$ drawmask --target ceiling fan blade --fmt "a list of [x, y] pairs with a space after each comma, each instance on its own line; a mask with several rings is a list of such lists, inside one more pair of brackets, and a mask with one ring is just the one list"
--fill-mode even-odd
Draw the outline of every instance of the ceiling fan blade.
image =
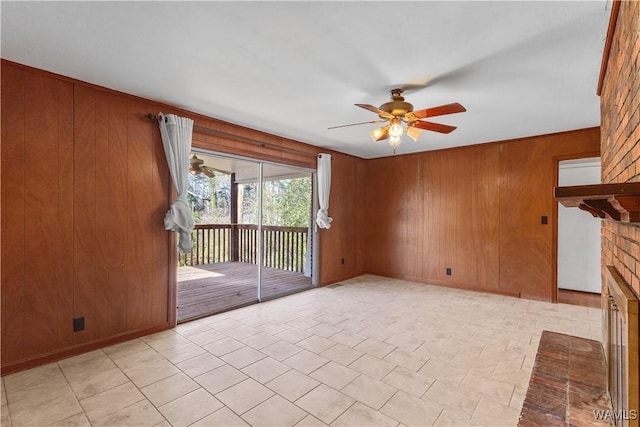
[[422, 121], [416, 121], [409, 124], [410, 126], [425, 130], [433, 131], [441, 133], [447, 134], [451, 132], [457, 128], [457, 127], [436, 123], [432, 122]]
[[377, 120], [365, 122], [356, 123], [344, 125], [337, 126], [327, 128], [329, 129], [334, 129], [352, 126], [367, 124], [379, 123], [387, 121], [380, 119], [382, 120]]
[[366, 104], [354, 104], [357, 106], [367, 110], [373, 112], [386, 119], [392, 119], [395, 117], [394, 116], [372, 105]]
[[200, 167], [200, 169], [203, 174], [210, 178], [212, 178], [214, 177], [214, 173], [213, 169], [207, 166], [204, 166]]
[[429, 108], [412, 112], [407, 114], [407, 116], [415, 117], [417, 119], [421, 119], [425, 118], [456, 113], [464, 112], [466, 111], [465, 107], [458, 103], [453, 103], [435, 107]]

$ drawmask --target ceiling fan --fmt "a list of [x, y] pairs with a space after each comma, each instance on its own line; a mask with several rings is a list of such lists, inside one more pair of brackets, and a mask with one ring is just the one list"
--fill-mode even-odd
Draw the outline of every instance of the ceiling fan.
[[190, 160], [190, 164], [189, 173], [193, 175], [203, 174], [210, 178], [214, 178], [214, 169], [210, 167], [204, 165], [204, 160], [200, 159], [194, 154]]
[[[454, 103], [413, 111], [413, 105], [404, 100], [402, 88], [391, 89], [391, 101], [383, 104], [379, 108], [368, 104], [354, 104], [357, 106], [378, 114], [380, 120], [331, 127], [328, 129], [333, 129], [357, 125], [388, 122], [385, 126], [375, 129], [369, 133], [374, 142], [388, 139], [394, 153], [401, 141], [400, 137], [404, 133], [416, 142], [423, 130], [427, 130], [447, 134], [453, 131], [456, 127], [423, 120], [421, 119], [467, 111], [460, 103]], [[407, 124], [404, 128], [401, 123]]]

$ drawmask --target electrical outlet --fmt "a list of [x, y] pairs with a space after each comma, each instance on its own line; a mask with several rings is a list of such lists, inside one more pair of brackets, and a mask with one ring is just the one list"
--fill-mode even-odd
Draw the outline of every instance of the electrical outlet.
[[76, 332], [81, 331], [85, 329], [85, 321], [84, 317], [80, 317], [78, 318], [74, 318], [73, 321], [73, 331]]
[[450, 268], [446, 268], [446, 275], [451, 276], [452, 274], [452, 269]]

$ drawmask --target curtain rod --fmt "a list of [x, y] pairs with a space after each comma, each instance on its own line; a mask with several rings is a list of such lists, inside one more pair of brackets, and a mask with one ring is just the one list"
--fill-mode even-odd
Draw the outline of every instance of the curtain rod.
[[[285, 147], [275, 144], [258, 140], [251, 138], [237, 135], [226, 132], [213, 129], [197, 125], [194, 124], [193, 129], [203, 133], [226, 138], [233, 140], [252, 144], [284, 151], [308, 157], [317, 157], [318, 155], [293, 148]], [[158, 121], [159, 115], [148, 113], [143, 116], [149, 120]]]

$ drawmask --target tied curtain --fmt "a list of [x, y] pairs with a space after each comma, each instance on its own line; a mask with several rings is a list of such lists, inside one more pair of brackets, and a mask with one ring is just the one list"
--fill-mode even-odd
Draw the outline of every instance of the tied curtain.
[[177, 232], [179, 236], [179, 249], [183, 252], [190, 251], [192, 246], [191, 235], [194, 223], [187, 197], [188, 184], [189, 154], [191, 150], [193, 124], [193, 120], [170, 114], [166, 115], [159, 113], [158, 118], [163, 145], [171, 176], [177, 192], [177, 197], [172, 203], [164, 218], [165, 229]]
[[318, 154], [318, 166], [317, 170], [318, 186], [319, 209], [317, 213], [316, 220], [317, 225], [321, 228], [329, 229], [333, 219], [328, 216], [329, 200], [331, 184], [331, 155], [327, 154]]

